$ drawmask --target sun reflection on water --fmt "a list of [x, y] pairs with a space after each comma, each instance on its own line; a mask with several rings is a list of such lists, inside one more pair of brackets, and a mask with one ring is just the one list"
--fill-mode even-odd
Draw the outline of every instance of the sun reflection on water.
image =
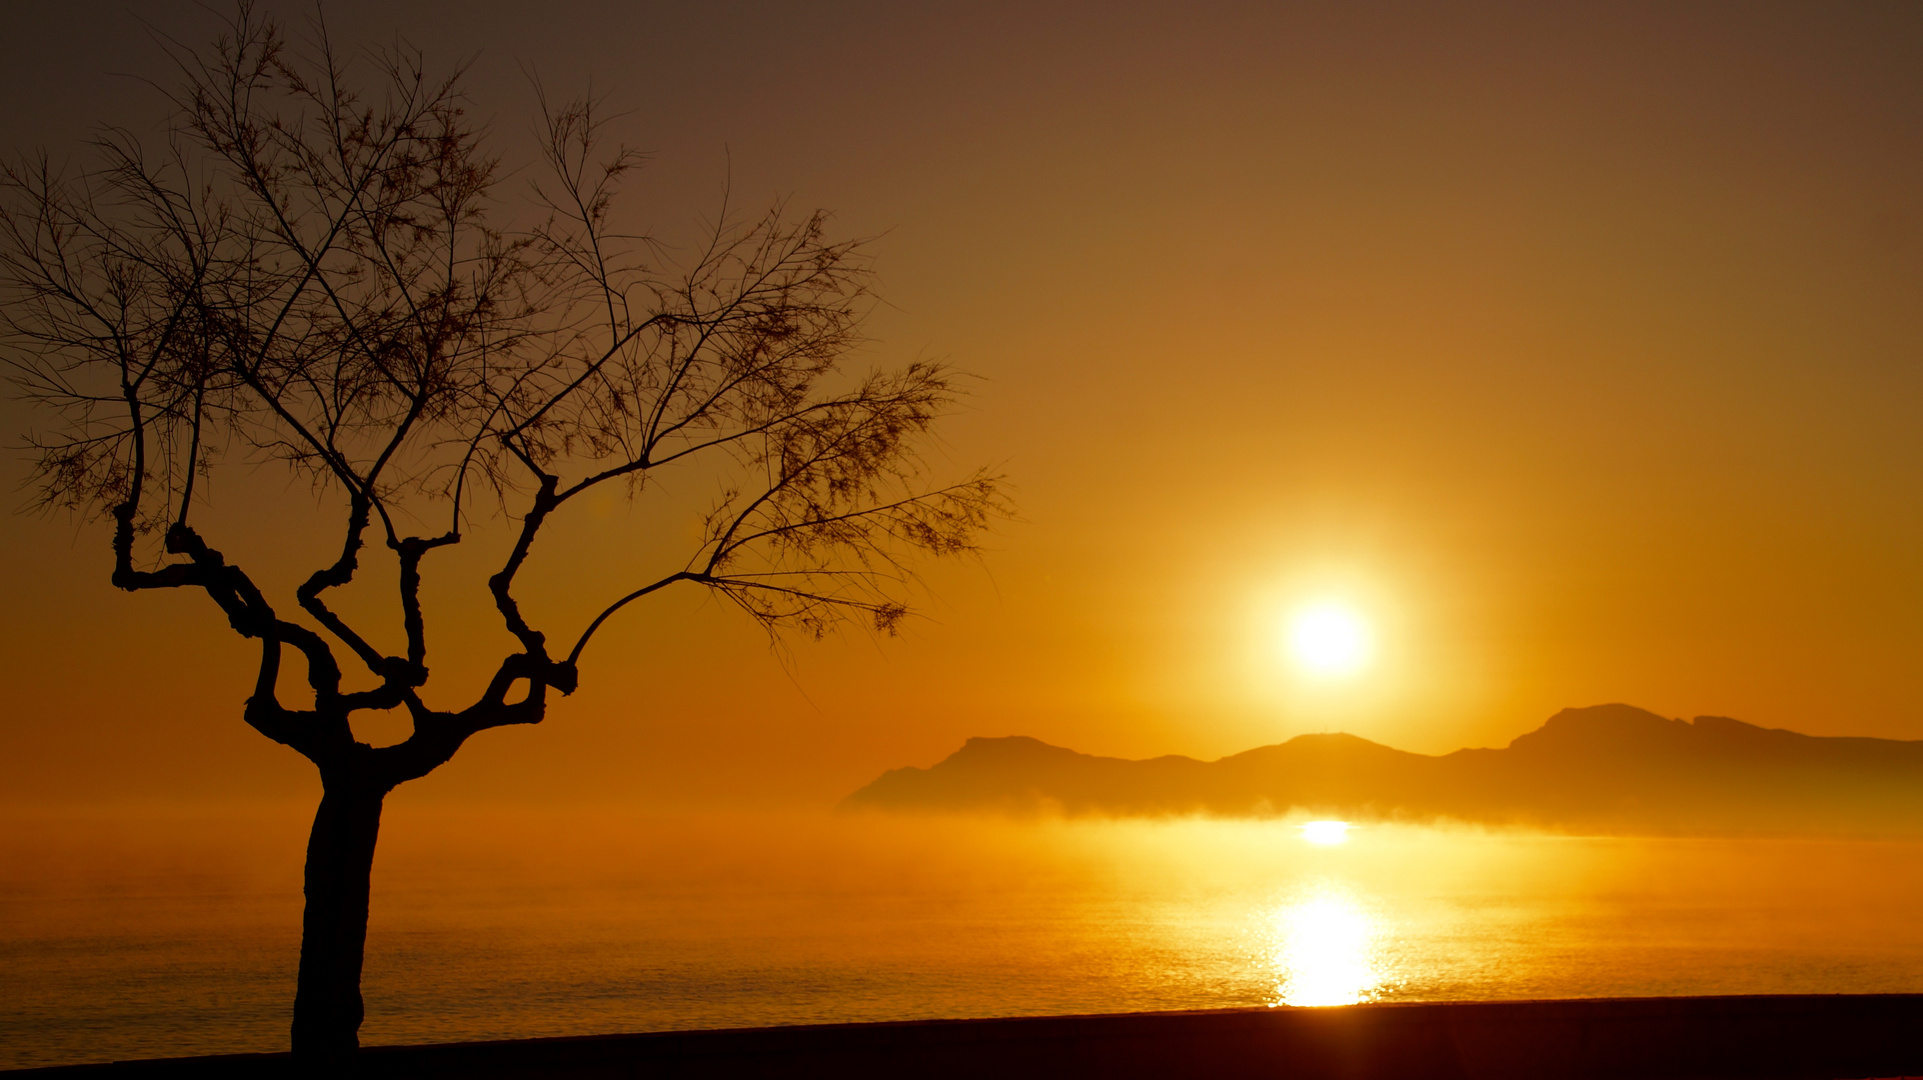
[[1295, 902], [1276, 909], [1270, 917], [1265, 958], [1275, 978], [1275, 995], [1271, 1004], [1295, 1006], [1327, 1006], [1353, 1004], [1376, 999], [1385, 983], [1380, 924], [1353, 896], [1324, 885]]
[[1319, 820], [1305, 823], [1299, 827], [1303, 838], [1310, 843], [1327, 846], [1345, 842], [1351, 826], [1347, 821]]

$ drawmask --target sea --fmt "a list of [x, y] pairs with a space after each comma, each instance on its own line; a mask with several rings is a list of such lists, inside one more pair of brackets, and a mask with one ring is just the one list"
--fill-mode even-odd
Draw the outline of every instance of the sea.
[[[1769, 993], [1923, 992], [1923, 841], [1889, 839], [1600, 837], [1462, 827], [1315, 824], [1304, 820], [982, 818], [838, 813], [822, 809], [737, 811], [397, 804], [383, 822], [366, 956], [364, 1045], [835, 1022], [1238, 1007], [1313, 1008], [1360, 1002]], [[306, 807], [264, 806], [28, 809], [0, 814], [0, 1068], [286, 1048], [296, 967]]]

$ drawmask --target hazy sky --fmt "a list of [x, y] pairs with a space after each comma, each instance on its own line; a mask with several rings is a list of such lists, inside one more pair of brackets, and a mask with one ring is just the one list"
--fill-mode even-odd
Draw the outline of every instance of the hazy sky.
[[[923, 619], [900, 640], [796, 643], [784, 662], [738, 614], [690, 593], [624, 615], [588, 654], [583, 688], [537, 728], [486, 732], [416, 790], [423, 797], [831, 801], [893, 765], [932, 763], [970, 735], [1027, 734], [1094, 753], [1214, 756], [1336, 728], [1425, 753], [1506, 742], [1564, 706], [1624, 701], [1676, 717], [1712, 713], [1811, 733], [1923, 737], [1923, 9], [1911, 4], [901, 4], [355, 3], [326, 5], [337, 41], [412, 40], [443, 63], [471, 57], [475, 105], [511, 151], [527, 130], [529, 70], [557, 89], [606, 92], [622, 138], [654, 154], [628, 211], [669, 236], [716, 208], [725, 179], [739, 202], [831, 207], [846, 235], [877, 235], [883, 295], [865, 363], [939, 356], [982, 378], [940, 452], [956, 471], [988, 461], [1012, 476], [1021, 510], [980, 565], [937, 569]], [[20, 515], [3, 532], [8, 708], [0, 716], [0, 788], [9, 800], [311, 795], [311, 766], [240, 722], [254, 657], [203, 596], [114, 593], [104, 529]], [[216, 19], [189, 2], [10, 4], [0, 52], [0, 146], [70, 155], [101, 121], [152, 130], [159, 59], [148, 33], [203, 42]], [[266, 475], [218, 490], [209, 541], [286, 588], [337, 541], [305, 532], [307, 496]], [[535, 604], [563, 623], [622, 585], [573, 575], [610, 558], [646, 523], [611, 508], [573, 523], [526, 579]], [[1375, 662], [1347, 680], [1306, 677], [1277, 650], [1288, 612], [1320, 598], [1348, 604], [1375, 628]], [[484, 622], [486, 534], [429, 585], [445, 620]], [[443, 652], [436, 678], [487, 670], [504, 644], [477, 629], [471, 661]], [[11, 439], [28, 421], [12, 403], [0, 414]]]

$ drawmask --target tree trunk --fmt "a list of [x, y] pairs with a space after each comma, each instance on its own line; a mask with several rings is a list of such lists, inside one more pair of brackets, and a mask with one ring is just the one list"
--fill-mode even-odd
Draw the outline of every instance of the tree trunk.
[[303, 934], [291, 1037], [293, 1054], [297, 1059], [324, 1066], [344, 1062], [355, 1053], [364, 1012], [360, 986], [369, 907], [371, 871], [385, 790], [372, 789], [352, 778], [324, 779], [324, 793], [310, 834], [305, 867]]

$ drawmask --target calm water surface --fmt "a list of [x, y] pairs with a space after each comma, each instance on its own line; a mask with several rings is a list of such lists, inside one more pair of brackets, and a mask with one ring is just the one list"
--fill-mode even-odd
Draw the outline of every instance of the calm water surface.
[[[1293, 822], [1001, 822], [799, 814], [650, 816], [621, 811], [472, 811], [395, 805], [385, 821], [366, 964], [367, 1044], [813, 1022], [1411, 1000], [1737, 993], [1923, 991], [1923, 843], [1878, 841], [1606, 839], [1391, 826], [1352, 828], [1341, 843], [1313, 844]], [[12, 816], [0, 850], [0, 1067], [285, 1047], [297, 943], [302, 812], [274, 806], [231, 812]]]

